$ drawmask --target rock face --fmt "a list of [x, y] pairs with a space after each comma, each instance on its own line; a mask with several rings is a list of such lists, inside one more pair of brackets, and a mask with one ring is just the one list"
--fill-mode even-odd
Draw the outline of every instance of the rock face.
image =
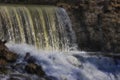
[[98, 51], [113, 52], [120, 53], [120, 17], [120, 0], [77, 0], [76, 2], [70, 3], [61, 3], [57, 4], [61, 7], [67, 8], [66, 9], [67, 11], [70, 16], [73, 26], [73, 28], [75, 31], [77, 39], [77, 41], [79, 49], [83, 50], [94, 51]]

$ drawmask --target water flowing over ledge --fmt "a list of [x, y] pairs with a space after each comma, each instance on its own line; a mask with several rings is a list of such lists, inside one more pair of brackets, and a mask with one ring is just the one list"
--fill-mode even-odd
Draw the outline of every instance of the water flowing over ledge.
[[[24, 57], [27, 52], [29, 52], [31, 56], [36, 57], [34, 58], [38, 60], [35, 62], [39, 65], [41, 65], [48, 76], [52, 76], [56, 79], [51, 79], [54, 80], [119, 80], [120, 78], [120, 60], [112, 58], [95, 55], [91, 56], [86, 53], [88, 52], [74, 51], [69, 51], [75, 44], [75, 36], [73, 31], [71, 27], [71, 23], [69, 18], [66, 12], [63, 8], [60, 8], [48, 6], [36, 6], [10, 5], [1, 5], [0, 8], [0, 36], [1, 34], [4, 39], [8, 39], [8, 40], [16, 43], [14, 44], [8, 43], [7, 45], [10, 51], [17, 53], [20, 56]], [[12, 75], [9, 73], [6, 75], [0, 75], [0, 80], [7, 80]], [[26, 74], [31, 80], [39, 80], [40, 79], [35, 79], [34, 75], [30, 75], [31, 74]], [[19, 60], [15, 62], [19, 63], [19, 61], [24, 63], [23, 59], [19, 59]], [[38, 50], [33, 46], [32, 45], [34, 45], [40, 49]], [[17, 75], [17, 73], [21, 74], [23, 74], [18, 71], [18, 72], [13, 74]], [[49, 49], [50, 50], [52, 51], [50, 53]], [[17, 43], [19, 43], [20, 44], [15, 44]], [[26, 78], [29, 80], [30, 80], [30, 79]], [[31, 45], [27, 45], [28, 44], [29, 44]]]
[[66, 51], [70, 49], [71, 46], [72, 48], [75, 42], [75, 37], [74, 33], [72, 29], [70, 20], [66, 12], [63, 8], [61, 8], [50, 6], [44, 6], [26, 5], [28, 6], [20, 5], [1, 5], [0, 8], [0, 36], [1, 34], [3, 39], [7, 39], [8, 41], [12, 41], [18, 43], [25, 43], [29, 44], [34, 45], [38, 48], [45, 50], [61, 50]]

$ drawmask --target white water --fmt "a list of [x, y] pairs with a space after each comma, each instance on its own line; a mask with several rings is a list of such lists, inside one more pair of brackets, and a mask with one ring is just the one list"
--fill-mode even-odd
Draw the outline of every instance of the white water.
[[117, 65], [116, 66], [113, 60], [113, 59], [103, 57], [99, 56], [100, 57], [94, 56], [90, 56], [85, 52], [76, 51], [70, 52], [49, 52], [40, 50], [36, 50], [33, 46], [31, 46], [24, 44], [7, 44], [7, 45], [11, 51], [13, 51], [21, 55], [25, 56], [26, 51], [27, 52], [30, 52], [32, 56], [36, 57], [37, 60], [38, 58], [38, 62], [43, 68], [47, 74], [47, 75], [56, 77], [59, 80], [120, 80], [120, 60], [118, 60], [119, 64]]

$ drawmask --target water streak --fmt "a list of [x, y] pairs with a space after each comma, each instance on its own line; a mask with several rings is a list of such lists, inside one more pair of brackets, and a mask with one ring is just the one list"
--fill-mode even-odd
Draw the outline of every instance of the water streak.
[[29, 44], [34, 45], [38, 48], [45, 50], [63, 50], [65, 51], [70, 49], [71, 46], [72, 48], [75, 42], [75, 38], [74, 33], [71, 27], [71, 23], [69, 18], [66, 12], [63, 8], [61, 8], [50, 6], [39, 6], [31, 5], [33, 6], [27, 5], [28, 6], [20, 5], [1, 5], [0, 8], [0, 34], [2, 37], [3, 38], [16, 43], [25, 43]]

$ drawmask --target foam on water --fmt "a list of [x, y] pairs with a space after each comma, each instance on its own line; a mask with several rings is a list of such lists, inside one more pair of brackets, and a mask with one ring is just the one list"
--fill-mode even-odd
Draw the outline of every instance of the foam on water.
[[88, 55], [84, 52], [75, 51], [71, 52], [49, 52], [35, 49], [34, 47], [26, 44], [7, 44], [7, 45], [11, 51], [13, 51], [23, 56], [25, 56], [26, 51], [27, 52], [30, 52], [32, 56], [34, 56], [38, 61], [37, 63], [41, 65], [47, 74], [47, 75], [56, 77], [59, 80], [120, 80], [120, 60], [117, 60], [118, 62], [117, 66], [116, 64], [115, 64], [113, 59], [108, 58], [104, 57], [90, 56]]

